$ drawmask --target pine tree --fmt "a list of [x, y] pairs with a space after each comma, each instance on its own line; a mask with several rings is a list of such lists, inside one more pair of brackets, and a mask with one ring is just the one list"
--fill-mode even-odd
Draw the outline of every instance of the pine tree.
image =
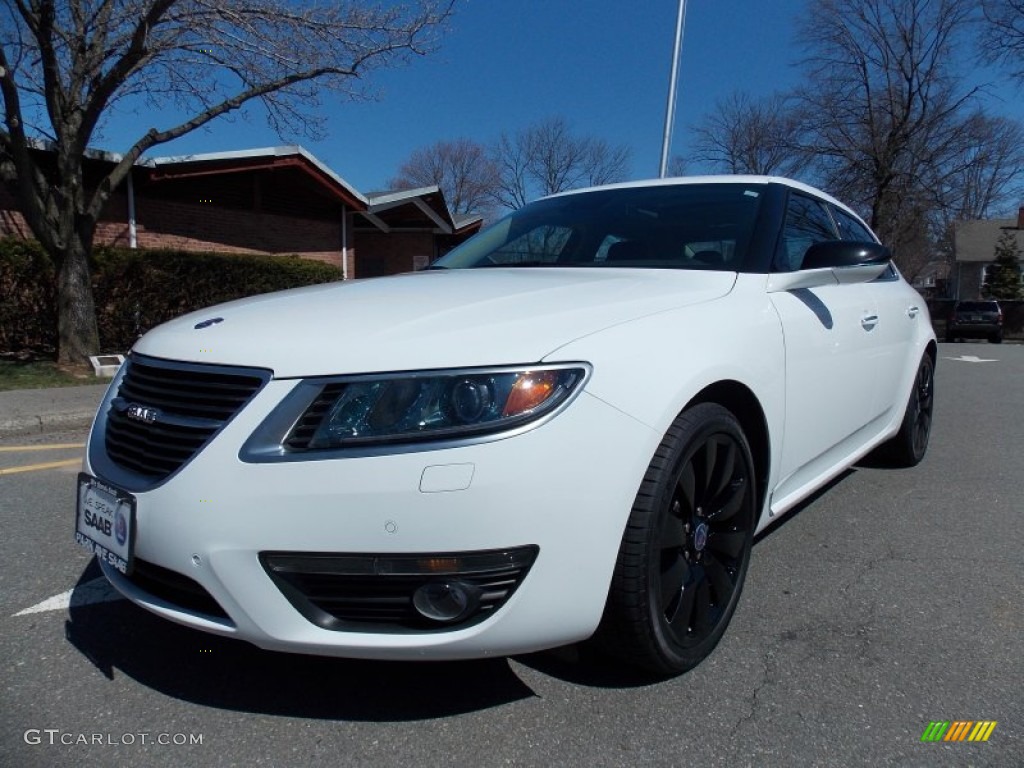
[[994, 252], [995, 259], [992, 264], [988, 266], [983, 287], [983, 294], [987, 297], [1003, 300], [1024, 298], [1024, 291], [1022, 291], [1020, 262], [1021, 252], [1014, 230], [1006, 229], [1000, 236], [996, 244]]

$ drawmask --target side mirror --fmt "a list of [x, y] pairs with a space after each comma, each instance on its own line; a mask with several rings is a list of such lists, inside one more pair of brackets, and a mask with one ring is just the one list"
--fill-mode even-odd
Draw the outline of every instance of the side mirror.
[[874, 242], [852, 241], [825, 241], [813, 245], [806, 251], [800, 270], [886, 265], [891, 259], [891, 252], [886, 247]]
[[891, 253], [888, 248], [873, 242], [843, 241], [827, 241], [812, 245], [805, 254], [801, 268], [796, 271], [770, 274], [766, 290], [772, 293], [834, 285], [864, 283], [873, 280], [885, 271], [891, 259]]

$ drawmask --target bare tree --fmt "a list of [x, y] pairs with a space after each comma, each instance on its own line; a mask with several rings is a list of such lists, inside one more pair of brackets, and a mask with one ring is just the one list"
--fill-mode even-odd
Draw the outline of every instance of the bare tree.
[[498, 186], [495, 197], [500, 206], [514, 210], [524, 207], [532, 198], [529, 187], [529, 169], [530, 162], [528, 141], [523, 140], [522, 134], [513, 136], [502, 132], [492, 151], [493, 161], [499, 172]]
[[493, 206], [499, 182], [498, 169], [485, 145], [466, 138], [451, 141], [439, 141], [428, 147], [417, 149], [399, 169], [398, 174], [390, 183], [395, 189], [409, 189], [436, 185], [441, 189], [450, 208], [455, 214], [480, 213], [486, 216]]
[[731, 96], [718, 103], [713, 112], [709, 113], [695, 129], [695, 159], [710, 163], [713, 167], [735, 174], [798, 176], [806, 169], [811, 160], [802, 136], [804, 122], [792, 97], [778, 93], [756, 100], [741, 92], [734, 92]]
[[970, 23], [974, 4], [968, 0], [821, 0], [810, 6], [802, 37], [808, 52], [806, 63], [811, 84], [800, 93], [823, 180], [836, 193], [860, 206], [868, 215], [872, 227], [893, 250], [898, 262], [911, 276], [929, 257], [927, 239], [921, 236], [934, 206], [934, 193], [928, 188], [962, 147], [964, 114], [970, 110], [978, 88], [963, 87], [952, 71], [956, 51]]
[[586, 186], [599, 185], [621, 180], [628, 175], [630, 151], [624, 144], [615, 146], [598, 137], [575, 135], [563, 118], [556, 117], [547, 119], [513, 135], [502, 134], [493, 150], [493, 157], [502, 177], [496, 199], [503, 205], [510, 208], [520, 208], [533, 198]]
[[686, 175], [687, 171], [687, 163], [685, 158], [681, 155], [673, 155], [670, 159], [666, 171], [668, 177], [678, 177]]
[[1018, 202], [1024, 186], [1024, 128], [1019, 122], [1003, 117], [991, 117], [978, 112], [967, 117], [961, 124], [961, 147], [928, 186], [934, 191], [933, 233], [937, 255], [952, 263], [955, 253], [955, 224], [959, 221], [984, 219], [998, 213], [1008, 201]]
[[983, 32], [981, 36], [982, 56], [988, 62], [1004, 65], [1014, 77], [1024, 83], [1024, 0], [980, 0], [984, 18]]
[[[98, 351], [98, 337], [88, 264], [97, 220], [109, 197], [145, 151], [186, 134], [253, 101], [261, 104], [275, 129], [315, 135], [324, 125], [313, 113], [323, 89], [351, 98], [368, 95], [359, 78], [374, 68], [391, 65], [407, 55], [427, 52], [451, 11], [454, 0], [417, 0], [416, 5], [382, 7], [351, 1], [328, 3], [264, 0], [3, 0], [0, 31], [0, 88], [4, 104], [4, 125], [0, 132], [0, 161], [14, 180], [21, 208], [30, 228], [58, 265], [59, 321], [59, 361], [77, 362]], [[85, 187], [82, 156], [112, 106], [132, 96], [151, 106], [169, 105], [190, 116], [166, 128], [141, 128], [139, 137], [94, 189]], [[35, 137], [49, 137], [55, 150], [52, 161], [42, 161], [32, 150]]]
[[939, 203], [947, 221], [983, 219], [993, 214], [993, 208], [1009, 199], [1018, 200], [1024, 185], [1024, 128], [1019, 122], [1003, 117], [992, 117], [976, 111], [961, 122], [959, 145], [939, 171], [932, 188], [940, 195]]

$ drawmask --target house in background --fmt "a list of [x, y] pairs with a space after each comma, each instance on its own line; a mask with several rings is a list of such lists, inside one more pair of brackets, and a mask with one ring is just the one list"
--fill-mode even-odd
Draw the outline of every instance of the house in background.
[[1020, 207], [1016, 219], [1002, 219], [963, 221], [956, 223], [954, 233], [955, 263], [952, 278], [954, 282], [954, 298], [967, 300], [981, 298], [981, 291], [987, 267], [994, 261], [996, 243], [1005, 230], [1013, 232], [1022, 253], [1024, 253], [1024, 207]]
[[367, 198], [368, 209], [354, 220], [355, 235], [359, 243], [359, 277], [371, 277], [423, 269], [480, 229], [482, 217], [475, 215], [452, 216], [437, 185], [405, 191], [370, 193]]
[[941, 258], [928, 262], [925, 266], [913, 279], [912, 284], [921, 295], [927, 299], [949, 298], [950, 292], [949, 277], [951, 269], [947, 259]]
[[[339, 266], [344, 278], [378, 276], [422, 268], [479, 230], [483, 219], [478, 216], [453, 216], [437, 186], [367, 197], [307, 151], [296, 145], [269, 148], [145, 159], [136, 164], [128, 180], [111, 197], [97, 227], [95, 243], [145, 249], [165, 248], [228, 253], [293, 254]], [[0, 184], [0, 234], [31, 238], [13, 190]], [[91, 151], [86, 156], [86, 183], [97, 183], [110, 165], [120, 161], [120, 155]], [[41, 144], [33, 151], [50, 154], [50, 150]]]

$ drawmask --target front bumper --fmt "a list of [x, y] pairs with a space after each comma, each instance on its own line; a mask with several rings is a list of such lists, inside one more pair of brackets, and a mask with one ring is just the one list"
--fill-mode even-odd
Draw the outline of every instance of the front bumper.
[[[164, 617], [198, 629], [243, 639], [266, 649], [365, 658], [418, 659], [466, 658], [525, 652], [574, 642], [588, 637], [599, 623], [626, 519], [649, 460], [661, 438], [649, 428], [585, 392], [556, 417], [530, 431], [506, 439], [435, 450], [301, 462], [247, 463], [239, 459], [240, 447], [296, 382], [272, 380], [193, 460], [160, 486], [137, 494], [135, 557], [199, 586], [216, 605], [183, 601], [143, 580], [134, 582], [105, 566], [106, 577], [130, 600]], [[457, 553], [535, 547], [536, 559], [511, 596], [490, 617], [469, 626], [409, 632], [328, 629], [298, 611], [260, 561], [260, 553]]]

